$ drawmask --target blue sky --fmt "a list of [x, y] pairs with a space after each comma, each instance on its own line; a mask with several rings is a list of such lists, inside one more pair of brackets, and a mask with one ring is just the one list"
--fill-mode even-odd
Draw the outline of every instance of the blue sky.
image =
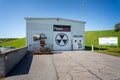
[[7, 37], [11, 38], [12, 37], [25, 37], [26, 32], [26, 28], [25, 17], [58, 17], [70, 19], [84, 21], [86, 21], [85, 29], [86, 31], [97, 30], [109, 30], [114, 29], [114, 25], [119, 22], [120, 22], [120, 0], [0, 0], [0, 38]]

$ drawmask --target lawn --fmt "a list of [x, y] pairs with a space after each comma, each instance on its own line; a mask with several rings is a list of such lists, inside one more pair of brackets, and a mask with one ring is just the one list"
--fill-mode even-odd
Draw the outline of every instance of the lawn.
[[[116, 32], [113, 30], [107, 30], [103, 31], [86, 31], [85, 34], [85, 42], [86, 50], [91, 50], [91, 46], [93, 43], [95, 51], [102, 53], [103, 53], [116, 56], [120, 56], [120, 43], [119, 45], [120, 41], [120, 32]], [[98, 38], [101, 37], [118, 37], [118, 48], [117, 46], [99, 46], [98, 42]], [[100, 50], [98, 49], [101, 47], [102, 47]]]
[[21, 38], [17, 39], [4, 42], [2, 42], [1, 41], [0, 46], [12, 46], [16, 48], [20, 48], [21, 47], [26, 46], [26, 38]]

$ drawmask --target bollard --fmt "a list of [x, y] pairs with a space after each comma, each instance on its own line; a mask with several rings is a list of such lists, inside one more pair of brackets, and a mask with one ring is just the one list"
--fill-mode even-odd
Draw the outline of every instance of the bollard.
[[92, 51], [94, 51], [94, 47], [92, 43]]

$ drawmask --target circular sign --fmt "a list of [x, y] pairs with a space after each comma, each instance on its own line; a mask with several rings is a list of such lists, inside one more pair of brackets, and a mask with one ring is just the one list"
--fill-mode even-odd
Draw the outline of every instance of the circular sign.
[[57, 34], [55, 38], [56, 44], [60, 46], [64, 46], [68, 43], [69, 39], [67, 35], [63, 33], [58, 33], [60, 34]]

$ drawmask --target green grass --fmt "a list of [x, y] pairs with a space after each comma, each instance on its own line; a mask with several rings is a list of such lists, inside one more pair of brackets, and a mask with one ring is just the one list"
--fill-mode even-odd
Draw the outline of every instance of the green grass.
[[25, 46], [26, 44], [26, 39], [24, 38], [19, 38], [19, 39], [7, 41], [8, 42], [2, 42], [1, 41], [0, 46], [14, 46], [15, 48], [19, 48]]
[[[85, 45], [87, 50], [90, 50], [91, 48], [92, 43], [94, 46], [95, 51], [103, 53], [112, 55], [116, 56], [120, 56], [120, 32], [116, 32], [113, 30], [107, 30], [103, 31], [86, 31], [85, 34]], [[102, 50], [99, 50], [100, 47], [98, 43], [98, 38], [101, 37], [118, 37], [118, 49], [117, 47], [103, 46], [102, 45]]]
[[118, 49], [113, 49], [101, 50], [96, 50], [96, 52], [98, 52], [106, 54], [112, 55], [120, 57], [120, 48]]
[[[91, 44], [94, 44], [95, 46], [99, 46], [98, 42], [98, 38], [101, 37], [118, 37], [119, 39], [119, 43], [120, 41], [120, 32], [116, 32], [113, 30], [107, 30], [103, 31], [86, 31], [85, 36], [85, 45], [87, 46], [91, 46]], [[120, 43], [119, 46], [120, 48]]]

